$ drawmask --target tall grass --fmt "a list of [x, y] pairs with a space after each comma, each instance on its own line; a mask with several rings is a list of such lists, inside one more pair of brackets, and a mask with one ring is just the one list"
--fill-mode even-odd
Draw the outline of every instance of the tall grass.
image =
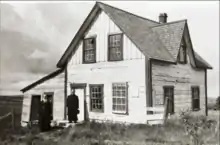
[[171, 119], [167, 121], [166, 125], [157, 125], [151, 126], [143, 124], [134, 124], [126, 125], [122, 123], [116, 123], [110, 122], [100, 123], [93, 121], [77, 125], [72, 128], [68, 128], [60, 130], [43, 133], [37, 133], [37, 131], [26, 131], [26, 137], [19, 140], [19, 138], [13, 138], [10, 143], [13, 144], [17, 139], [17, 143], [24, 143], [27, 145], [31, 144], [64, 145], [72, 144], [77, 145], [127, 145], [185, 145], [201, 145], [218, 144], [218, 132], [212, 130], [217, 127], [217, 121], [211, 120], [204, 116], [193, 116], [189, 113], [184, 112], [186, 113], [182, 113], [179, 119]]

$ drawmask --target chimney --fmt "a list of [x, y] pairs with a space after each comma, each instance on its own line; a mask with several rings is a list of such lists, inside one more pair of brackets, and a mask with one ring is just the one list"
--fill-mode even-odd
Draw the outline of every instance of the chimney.
[[160, 13], [159, 18], [159, 23], [167, 23], [167, 17], [168, 17], [166, 13]]

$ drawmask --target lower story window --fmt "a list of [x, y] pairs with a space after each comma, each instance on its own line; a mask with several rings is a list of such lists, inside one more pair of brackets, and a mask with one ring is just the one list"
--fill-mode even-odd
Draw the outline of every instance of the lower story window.
[[200, 96], [199, 87], [197, 86], [195, 86], [191, 88], [192, 92], [192, 110], [195, 111], [200, 110]]
[[174, 87], [172, 86], [164, 86], [164, 99], [163, 104], [165, 104], [166, 97], [167, 99], [168, 97], [168, 101], [166, 105], [168, 105], [167, 111], [169, 112], [167, 113], [173, 114], [174, 112]]
[[114, 113], [121, 113], [126, 114], [128, 111], [128, 88], [127, 83], [113, 83], [112, 86], [113, 102], [113, 107], [112, 105], [113, 109], [112, 107]]
[[103, 89], [104, 85], [102, 84], [100, 85], [90, 85], [90, 110], [92, 111], [99, 112], [103, 112], [104, 110], [103, 94]]

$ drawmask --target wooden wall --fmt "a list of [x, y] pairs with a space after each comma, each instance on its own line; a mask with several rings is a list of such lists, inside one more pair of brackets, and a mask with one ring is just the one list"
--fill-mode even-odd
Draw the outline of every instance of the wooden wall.
[[[17, 96], [0, 96], [0, 116], [3, 116], [12, 111], [13, 108], [14, 110], [14, 115], [15, 123], [15, 127], [19, 127], [20, 125], [22, 110], [22, 108], [23, 96], [21, 95]], [[8, 116], [10, 117], [4, 119], [0, 121], [0, 132], [7, 128], [11, 126], [11, 116]]]
[[[139, 123], [143, 123], [147, 120], [146, 111], [146, 103], [145, 80], [145, 60], [144, 56], [134, 44], [124, 35], [123, 45], [124, 61], [120, 61], [110, 62], [107, 61], [107, 46], [108, 34], [117, 33], [121, 32], [119, 28], [114, 24], [104, 12], [102, 12], [96, 21], [87, 34], [86, 37], [88, 37], [96, 35], [97, 43], [96, 41], [97, 46], [96, 49], [97, 53], [96, 57], [97, 63], [87, 64], [82, 64], [82, 42], [79, 46], [76, 52], [73, 56], [68, 65], [68, 82], [81, 83], [87, 83], [86, 94], [87, 108], [90, 108], [89, 104], [89, 84], [104, 84], [104, 113], [97, 113], [89, 111], [89, 119], [107, 120], [128, 122]], [[128, 115], [121, 115], [112, 113], [112, 82], [128, 82]], [[68, 95], [70, 94], [70, 90], [68, 88]]]
[[[110, 34], [121, 33], [121, 31], [107, 15], [103, 12], [101, 12], [93, 26], [91, 28], [86, 35], [85, 38], [87, 38], [91, 36], [96, 36], [96, 62], [106, 62], [108, 54], [107, 55], [108, 43], [108, 35]], [[127, 36], [123, 35], [123, 50], [124, 60], [143, 59], [144, 59], [144, 56], [136, 46], [131, 42]], [[82, 64], [82, 41], [77, 50], [69, 63], [71, 65]]]
[[190, 109], [191, 110], [192, 97], [191, 96], [191, 86], [195, 85], [200, 87], [200, 105], [202, 113], [205, 113], [205, 71], [200, 69], [193, 68], [190, 63], [189, 61], [189, 57], [187, 57], [189, 63], [185, 64], [180, 64], [174, 65], [155, 62], [152, 63], [152, 93], [154, 106], [161, 106], [156, 104], [156, 101], [160, 100], [161, 102], [163, 99], [163, 86], [167, 85], [171, 85], [174, 86], [174, 94], [175, 112], [179, 112], [182, 110]]
[[53, 116], [54, 120], [62, 120], [64, 117], [64, 73], [62, 73], [57, 76], [46, 81], [31, 89], [24, 93], [24, 98], [22, 112], [22, 121], [29, 121], [31, 105], [31, 101], [32, 95], [41, 95], [45, 92], [54, 92], [53, 109]]

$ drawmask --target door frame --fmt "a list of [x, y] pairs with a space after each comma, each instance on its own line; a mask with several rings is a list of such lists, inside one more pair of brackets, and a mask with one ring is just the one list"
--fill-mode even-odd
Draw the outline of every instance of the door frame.
[[86, 89], [87, 83], [72, 83], [71, 86], [72, 87], [75, 89], [83, 89], [84, 91], [84, 95], [83, 99], [84, 103], [84, 114], [83, 119], [84, 121], [87, 120], [86, 115], [86, 108], [87, 104], [86, 99]]

